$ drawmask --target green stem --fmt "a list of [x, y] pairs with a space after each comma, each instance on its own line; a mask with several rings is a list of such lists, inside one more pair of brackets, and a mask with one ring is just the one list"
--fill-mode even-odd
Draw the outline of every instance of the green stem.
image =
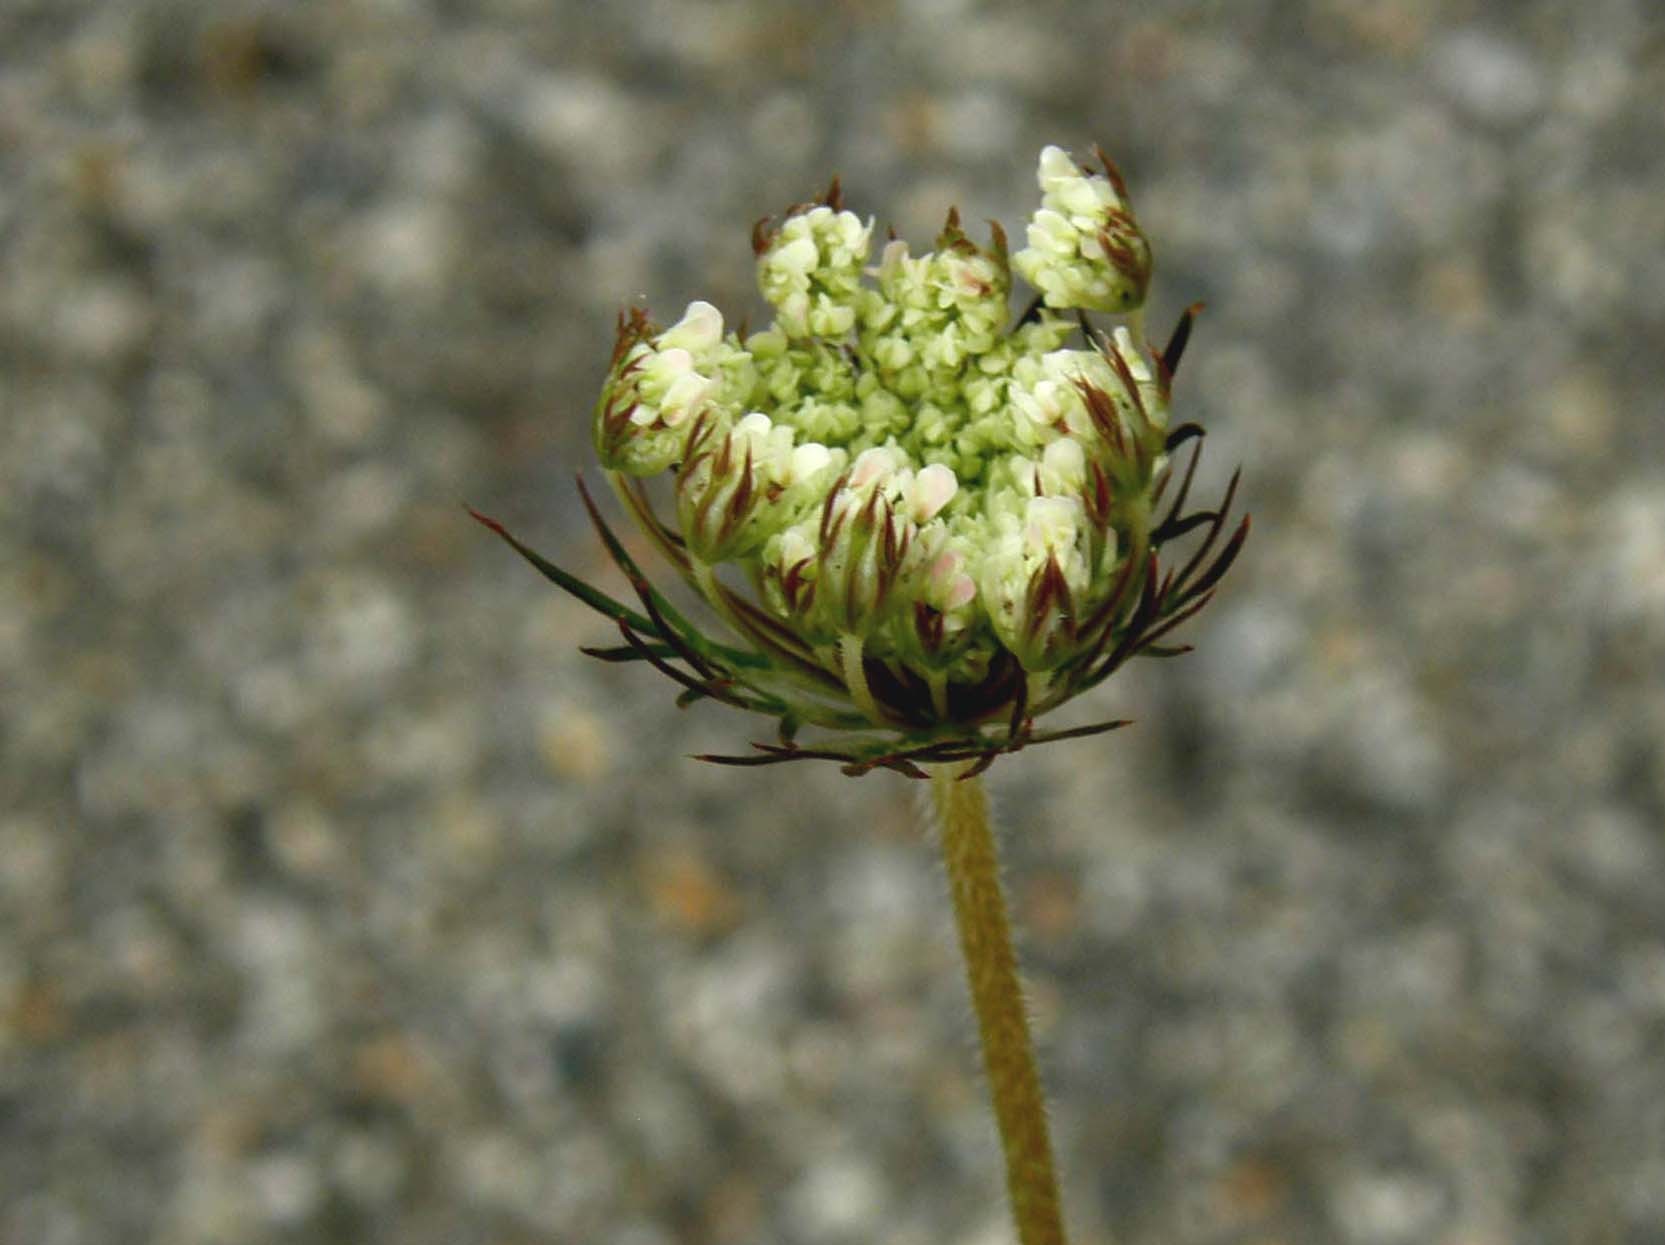
[[932, 670], [927, 672], [927, 681], [934, 710], [939, 721], [948, 721], [950, 717], [948, 694], [948, 674], [943, 671]]
[[691, 577], [697, 589], [715, 612], [742, 637], [748, 637], [750, 633], [730, 606], [712, 565], [690, 555], [689, 560]]
[[864, 645], [861, 637], [847, 633], [839, 638], [839, 652], [843, 679], [854, 704], [877, 725], [884, 725], [886, 720], [874, 700], [866, 677], [863, 656]]
[[932, 792], [942, 834], [942, 847], [971, 994], [978, 1019], [984, 1062], [1005, 1158], [1009, 1196], [1020, 1245], [1065, 1245], [1060, 1203], [1044, 1103], [1019, 981], [986, 797], [980, 778], [960, 779], [961, 766], [937, 766], [932, 773]]

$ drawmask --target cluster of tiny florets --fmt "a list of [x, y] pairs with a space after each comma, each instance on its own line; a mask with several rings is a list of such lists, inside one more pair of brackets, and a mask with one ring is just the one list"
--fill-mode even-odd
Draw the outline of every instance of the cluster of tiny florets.
[[1027, 231], [1027, 246], [1012, 258], [1018, 274], [1040, 292], [1047, 306], [1123, 313], [1139, 306], [1144, 300], [1151, 269], [1150, 249], [1126, 202], [1126, 191], [1113, 165], [1104, 160], [1102, 177], [1085, 175], [1060, 148], [1050, 147], [1041, 156], [1039, 179], [1044, 203], [1032, 218]]
[[[668, 328], [636, 310], [624, 315], [593, 423], [594, 444], [610, 485], [657, 549], [728, 627], [728, 639], [711, 636], [651, 583], [579, 479], [589, 517], [640, 604], [632, 607], [544, 558], [485, 515], [474, 514], [554, 583], [615, 623], [624, 645], [584, 650], [603, 661], [649, 663], [681, 686], [680, 704], [708, 698], [777, 719], [779, 743], [755, 742], [756, 754], [705, 758], [740, 765], [830, 758], [855, 775], [886, 767], [920, 779], [927, 765], [972, 761], [971, 773], [1024, 746], [1113, 730], [1121, 722], [1036, 731], [1038, 716], [1101, 682], [1133, 656], [1185, 652], [1166, 638], [1207, 603], [1248, 536], [1247, 517], [1226, 537], [1237, 477], [1216, 509], [1186, 511], [1203, 429], [1191, 422], [1169, 427], [1169, 393], [1197, 308], [1188, 309], [1160, 352], [1146, 344], [1141, 311], [1151, 260], [1115, 167], [1099, 152], [1099, 172], [1047, 147], [1037, 170], [1043, 199], [1015, 256], [997, 224], [985, 246], [970, 239], [952, 210], [932, 249], [919, 255], [891, 236], [874, 256], [873, 223], [845, 210], [836, 179], [823, 198], [753, 228], [759, 287], [776, 315], [761, 331], [729, 330], [716, 306], [697, 300]], [[1167, 542], [1196, 533], [1196, 547], [1178, 567], [1160, 566]], [[1034, 297], [1014, 317], [1013, 274], [1034, 287]], [[1170, 453], [1192, 443], [1185, 472], [1172, 472]], [[1120, 315], [1108, 328], [1092, 323], [1088, 311]], [[804, 726], [833, 736], [803, 743]]]
[[[776, 313], [772, 325], [744, 336], [727, 331], [716, 307], [695, 301], [677, 323], [659, 332], [641, 316], [627, 320], [595, 422], [604, 467], [635, 478], [673, 470], [680, 540], [701, 571], [732, 563], [757, 588], [766, 609], [834, 663], [838, 644], [859, 641], [866, 659], [894, 662], [935, 681], [979, 679], [1002, 649], [1036, 672], [1070, 661], [1072, 621], [1091, 612], [1112, 589], [1118, 566], [1147, 530], [1152, 482], [1162, 467], [1166, 403], [1136, 321], [1085, 349], [1064, 348], [1078, 323], [1056, 313], [1077, 308], [1137, 310], [1148, 278], [1149, 254], [1114, 179], [1078, 168], [1056, 147], [1041, 156], [1038, 179], [1045, 198], [1028, 229], [1029, 246], [1010, 258], [998, 225], [987, 247], [971, 241], [952, 214], [933, 250], [917, 255], [893, 238], [872, 255], [873, 225], [833, 201], [806, 206], [756, 235], [759, 287]], [[1010, 299], [1014, 269], [1040, 291], [1040, 304], [1014, 328]], [[1035, 600], [1041, 578], [1061, 589]]]

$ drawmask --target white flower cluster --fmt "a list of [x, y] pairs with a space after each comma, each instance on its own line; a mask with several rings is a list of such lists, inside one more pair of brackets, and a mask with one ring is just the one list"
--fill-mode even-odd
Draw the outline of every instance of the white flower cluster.
[[[995, 468], [980, 536], [982, 558], [978, 565], [978, 588], [996, 637], [1030, 669], [1046, 668], [1046, 654], [1055, 647], [1059, 632], [1084, 609], [1099, 603], [1121, 550], [1115, 529], [1095, 522], [1086, 503], [1090, 440], [1059, 434], [1035, 457], [1013, 453]], [[1050, 563], [1054, 591], [1061, 587], [1057, 608], [1036, 612], [1030, 606], [1038, 574], [1048, 573]]]
[[[1103, 351], [1058, 350], [1022, 359], [1015, 368], [1007, 396], [1016, 438], [1024, 446], [1045, 447], [1062, 435], [1090, 443], [1144, 436], [1147, 421], [1159, 429], [1165, 426], [1166, 408], [1150, 367], [1125, 327], [1118, 327]], [[1100, 428], [1086, 396], [1090, 391], [1104, 396], [1099, 405], [1114, 421], [1114, 429]], [[1122, 367], [1112, 362], [1112, 350]]]
[[[940, 516], [959, 491], [959, 483], [951, 469], [936, 463], [914, 470], [901, 450], [889, 445], [863, 451], [813, 515], [778, 534], [765, 548], [761, 565], [766, 593], [781, 612], [793, 618], [816, 643], [827, 644], [843, 635], [880, 636], [891, 643], [903, 641], [911, 620], [901, 616], [904, 603], [927, 598], [942, 613], [956, 612], [949, 625], [957, 632], [966, 622], [964, 610], [976, 593], [972, 580], [960, 570], [963, 558], [952, 548], [948, 525]], [[883, 635], [898, 624], [903, 636]]]
[[767, 243], [759, 258], [758, 276], [761, 293], [776, 308], [778, 328], [789, 338], [839, 338], [850, 332], [856, 321], [855, 301], [869, 252], [872, 222], [863, 223], [855, 214], [823, 205], [789, 216]]
[[[1073, 495], [1040, 495], [1021, 500], [1009, 496], [992, 518], [977, 581], [996, 637], [1029, 669], [1045, 668], [1058, 634], [1090, 600], [1094, 580], [1114, 565], [1117, 543], [1113, 532], [1098, 540], [1080, 497]], [[1050, 570], [1061, 587], [1054, 608], [1041, 611], [1031, 609], [1032, 583]]]
[[802, 435], [829, 442], [847, 443], [882, 420], [880, 412], [866, 410], [857, 395], [858, 378], [842, 345], [820, 340], [792, 342], [777, 326], [748, 336], [744, 344], [756, 367], [756, 384], [750, 404], [774, 409], [779, 420], [791, 423]]
[[603, 455], [633, 475], [651, 475], [670, 468], [684, 457], [690, 431], [701, 415], [724, 402], [724, 372], [750, 362], [724, 340], [722, 313], [709, 302], [695, 301], [676, 325], [655, 336], [646, 333], [639, 322], [622, 326], [621, 332], [637, 331], [620, 340], [623, 348], [596, 414], [596, 442]]
[[793, 521], [820, 503], [824, 484], [837, 477], [847, 461], [847, 452], [810, 440], [799, 442], [796, 428], [775, 422], [762, 411], [746, 413], [726, 432], [715, 419], [696, 434], [677, 476], [676, 491], [680, 527], [691, 554], [710, 564], [750, 557], [786, 522]]
[[1010, 328], [1012, 269], [1036, 285], [1048, 307], [1126, 309], [1142, 296], [1149, 252], [1110, 179], [1082, 174], [1061, 150], [1049, 147], [1040, 159], [1045, 205], [1029, 229], [1030, 246], [1009, 262], [998, 228], [989, 248], [971, 243], [951, 214], [934, 251], [915, 256], [900, 240], [887, 243], [875, 268], [866, 269], [872, 225], [829, 203], [798, 209], [758, 242], [759, 284], [776, 311], [774, 324], [741, 340], [710, 304], [695, 302], [677, 324], [656, 335], [641, 317], [629, 323], [597, 414], [597, 445], [606, 468], [642, 477], [673, 468], [682, 544], [709, 596], [711, 567], [735, 563], [762, 593], [765, 608], [819, 655], [850, 646], [929, 681], [941, 712], [949, 680], [975, 682], [1003, 650], [1036, 673], [1073, 660], [1077, 622], [1106, 600], [1119, 562], [1147, 531], [1152, 483], [1164, 466], [1165, 392], [1142, 342], [1119, 327], [1095, 349], [1064, 349], [1077, 324], [1044, 308]]
[[876, 273], [878, 288], [867, 291], [861, 306], [861, 343], [890, 388], [905, 397], [918, 397], [954, 378], [967, 360], [993, 351], [1007, 322], [1010, 277], [1002, 256], [986, 254], [963, 240], [920, 256], [911, 256], [906, 242], [894, 239], [885, 246]]
[[1051, 145], [1042, 151], [1037, 179], [1043, 192], [1043, 205], [1032, 217], [1027, 230], [1027, 246], [1012, 257], [1012, 266], [1021, 277], [1040, 292], [1048, 308], [1130, 312], [1142, 304], [1149, 280], [1151, 260], [1149, 248], [1112, 180], [1108, 163], [1104, 176], [1086, 173], [1060, 148]]

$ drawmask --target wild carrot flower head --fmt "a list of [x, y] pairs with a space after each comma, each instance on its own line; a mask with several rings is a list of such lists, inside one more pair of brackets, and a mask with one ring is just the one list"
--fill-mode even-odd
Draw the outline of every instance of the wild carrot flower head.
[[[714, 613], [725, 635], [706, 634], [651, 585], [584, 491], [590, 514], [640, 601], [629, 607], [552, 565], [485, 520], [551, 578], [617, 622], [624, 644], [593, 655], [652, 664], [683, 686], [682, 703], [707, 697], [777, 718], [780, 738], [748, 756], [706, 758], [743, 765], [828, 757], [855, 774], [880, 766], [923, 777], [920, 762], [991, 760], [1028, 744], [1108, 730], [1120, 722], [1046, 733], [1034, 727], [1039, 715], [1099, 683], [1134, 654], [1173, 655], [1167, 634], [1206, 603], [1247, 536], [1246, 518], [1222, 541], [1236, 480], [1218, 509], [1185, 512], [1202, 429], [1170, 420], [1171, 382], [1189, 336], [1193, 307], [1160, 352], [1146, 343], [1142, 311], [1152, 260], [1118, 171], [1100, 152], [1095, 170], [1048, 146], [1038, 161], [1042, 200], [1015, 255], [996, 224], [986, 245], [971, 240], [953, 210], [931, 250], [917, 255], [895, 237], [874, 246], [873, 223], [844, 208], [839, 187], [753, 229], [759, 287], [775, 318], [761, 331], [730, 330], [718, 308], [698, 300], [667, 328], [637, 309], [620, 318], [616, 347], [593, 419], [594, 444], [608, 481], [654, 545]], [[1163, 545], [1202, 528], [1191, 556], [1173, 570], [1161, 566]], [[1014, 273], [1037, 292], [1015, 320], [1009, 304]], [[1170, 455], [1195, 441], [1177, 485]], [[1121, 317], [1107, 326], [1088, 320], [1087, 311]]]

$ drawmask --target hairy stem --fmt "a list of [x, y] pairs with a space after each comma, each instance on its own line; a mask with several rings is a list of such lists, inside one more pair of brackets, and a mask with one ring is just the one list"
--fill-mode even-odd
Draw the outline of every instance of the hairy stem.
[[986, 797], [980, 778], [959, 779], [962, 767], [944, 765], [932, 769], [932, 793], [941, 828], [942, 846], [972, 998], [978, 1019], [984, 1063], [1004, 1152], [1011, 1208], [1021, 1245], [1065, 1245], [1060, 1203], [1043, 1099], [1018, 976]]

